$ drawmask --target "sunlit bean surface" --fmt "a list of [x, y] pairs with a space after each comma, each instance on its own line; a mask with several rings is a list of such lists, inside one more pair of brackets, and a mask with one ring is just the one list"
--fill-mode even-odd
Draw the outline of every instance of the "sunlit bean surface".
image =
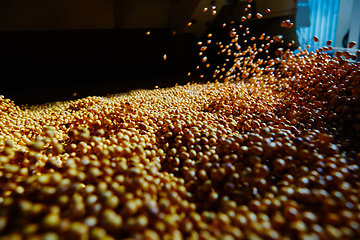
[[[349, 62], [357, 57], [347, 52], [339, 52], [333, 58], [327, 54], [331, 44], [314, 52], [302, 48], [296, 53], [278, 48], [276, 59], [256, 59], [257, 53], [267, 51], [269, 46], [283, 41], [282, 35], [272, 37], [262, 34], [258, 39], [266, 41], [260, 48], [253, 46], [243, 50], [239, 44], [242, 40], [234, 28], [230, 33], [234, 40], [230, 43], [217, 43], [222, 52], [236, 57], [234, 62], [227, 60], [214, 71], [215, 81], [204, 84], [190, 84], [163, 89], [142, 90], [106, 97], [89, 97], [77, 100], [26, 107], [18, 106], [1, 95], [0, 103], [0, 239], [207, 239], [360, 239], [360, 172], [360, 76], [359, 63]], [[287, 20], [281, 23], [286, 29], [293, 24]], [[205, 52], [207, 47], [199, 42], [200, 51]], [[208, 59], [205, 55], [201, 61], [208, 67]], [[244, 19], [251, 18], [250, 12]]]

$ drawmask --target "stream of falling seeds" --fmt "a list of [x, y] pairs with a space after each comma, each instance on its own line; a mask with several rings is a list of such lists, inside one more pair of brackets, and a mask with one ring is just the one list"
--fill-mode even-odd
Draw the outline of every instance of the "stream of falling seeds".
[[[301, 48], [296, 54], [289, 50], [283, 50], [277, 59], [267, 59], [261, 64], [252, 57], [259, 49], [250, 48], [236, 51], [234, 66], [215, 75], [229, 80], [225, 83], [220, 81], [204, 84], [190, 84], [164, 89], [142, 90], [106, 97], [89, 97], [77, 100], [27, 107], [18, 107], [10, 100], [0, 96], [0, 239], [180, 239], [210, 240], [221, 239], [360, 239], [360, 74], [359, 63], [348, 61], [355, 57], [348, 52], [341, 52], [332, 57], [327, 54], [331, 43], [313, 53]], [[281, 36], [270, 37], [263, 33], [264, 48], [273, 41], [282, 41]], [[227, 45], [219, 42], [223, 49], [228, 50]]]
[[[228, 45], [221, 42], [217, 42], [219, 49], [218, 55], [224, 54], [226, 55], [225, 62], [217, 66], [212, 77], [217, 81], [227, 82], [230, 80], [243, 80], [253, 76], [259, 77], [266, 72], [274, 72], [274, 65], [279, 63], [279, 59], [270, 59], [269, 52], [269, 48], [271, 44], [284, 43], [283, 36], [281, 35], [277, 35], [271, 38], [264, 33], [257, 38], [261, 43], [258, 47], [256, 43], [254, 43], [244, 49], [241, 47], [242, 43], [254, 42], [257, 37], [250, 37], [249, 41], [244, 38], [250, 34], [250, 29], [246, 28], [242, 32], [243, 26], [234, 27], [234, 21], [231, 21], [229, 26], [230, 31], [229, 35], [231, 39]], [[211, 41], [212, 34], [211, 33], [207, 35], [208, 39], [206, 42], [197, 42], [200, 47], [199, 56], [203, 56], [202, 58], [201, 63], [206, 63], [208, 57], [204, 55]], [[291, 28], [294, 24], [288, 19], [281, 22], [280, 26], [286, 28]], [[241, 18], [242, 22], [252, 17], [251, 13], [249, 13]], [[258, 58], [259, 53], [263, 52], [267, 55], [266, 60]], [[282, 48], [280, 48], [275, 52], [279, 56], [283, 55]], [[252, 7], [250, 2], [245, 9], [245, 13]], [[256, 16], [259, 19], [263, 17], [262, 13], [257, 13]], [[292, 41], [288, 45], [290, 48], [296, 41]], [[227, 27], [227, 23], [223, 23], [222, 27], [225, 29]], [[205, 65], [207, 69], [210, 66], [209, 62]], [[265, 14], [270, 12], [270, 9], [267, 9]], [[226, 66], [233, 64], [230, 68]], [[229, 57], [234, 59], [230, 61]]]
[[[217, 66], [212, 77], [217, 81], [221, 80], [226, 83], [230, 80], [244, 80], [253, 77], [261, 77], [264, 73], [271, 74], [275, 71], [275, 66], [279, 64], [284, 53], [282, 48], [278, 48], [275, 53], [279, 57], [274, 59], [270, 59], [268, 48], [273, 44], [280, 43], [284, 43], [283, 36], [281, 35], [276, 35], [271, 38], [264, 33], [260, 35], [257, 39], [262, 42], [259, 46], [255, 43], [242, 50], [241, 42], [241, 30], [244, 26], [233, 27], [234, 22], [232, 20], [230, 27], [230, 34], [231, 39], [229, 44], [224, 44], [220, 42], [215, 43], [219, 46], [220, 50], [217, 54], [219, 55], [224, 54], [228, 56], [223, 63]], [[199, 52], [199, 56], [202, 56], [202, 63], [206, 63], [208, 58], [207, 56], [203, 56], [206, 51], [211, 41], [212, 34], [211, 33], [207, 36], [209, 39], [206, 43], [198, 42], [201, 47]], [[356, 61], [358, 53], [355, 55], [345, 51], [343, 52], [336, 52], [337, 57], [343, 56], [345, 59], [349, 59]], [[331, 40], [329, 40], [323, 48], [316, 50], [317, 53], [322, 52], [332, 51], [333, 49]], [[291, 28], [294, 24], [288, 19], [281, 22], [280, 26], [286, 28]], [[250, 34], [249, 28], [247, 28], [242, 32], [242, 37], [245, 37]], [[258, 58], [259, 53], [263, 52], [267, 53], [266, 59]], [[251, 15], [241, 17], [242, 21], [251, 18]], [[294, 39], [286, 45], [290, 47], [295, 44]], [[349, 43], [349, 49], [356, 45], [356, 42]], [[250, 2], [245, 9], [246, 13], [251, 7]], [[319, 39], [315, 35], [312, 39], [317, 43]], [[256, 13], [257, 18], [262, 18], [262, 13]], [[256, 40], [256, 37], [251, 37], [250, 41]], [[267, 8], [266, 13], [269, 13], [271, 10]], [[222, 27], [225, 28], [227, 24], [223, 23]], [[242, 43], [246, 43], [249, 41], [245, 39]], [[209, 62], [204, 66], [210, 67]], [[234, 59], [230, 61], [229, 57], [233, 57]], [[230, 68], [228, 67], [229, 63], [232, 64]], [[201, 68], [198, 65], [196, 69]], [[299, 47], [298, 51], [302, 51]]]

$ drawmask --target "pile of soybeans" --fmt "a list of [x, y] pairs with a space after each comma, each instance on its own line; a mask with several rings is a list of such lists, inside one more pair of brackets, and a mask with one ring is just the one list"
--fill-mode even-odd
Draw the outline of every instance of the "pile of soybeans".
[[333, 58], [322, 51], [309, 53], [304, 50], [297, 54], [287, 51], [277, 63], [277, 70], [251, 76], [238, 81], [230, 80], [224, 83], [190, 84], [164, 89], [142, 90], [106, 97], [89, 97], [82, 99], [21, 108], [1, 95], [0, 101], [0, 239], [67, 239], [134, 239], [138, 240], [177, 239], [211, 240], [260, 239], [360, 239], [360, 74], [359, 63], [351, 63], [339, 55]]

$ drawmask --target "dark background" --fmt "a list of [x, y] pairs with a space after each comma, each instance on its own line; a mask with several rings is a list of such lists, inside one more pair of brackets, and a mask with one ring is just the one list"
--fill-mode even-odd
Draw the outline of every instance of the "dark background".
[[[156, 86], [163, 87], [169, 87], [177, 84], [181, 85], [191, 82], [205, 82], [212, 79], [213, 67], [207, 69], [201, 63], [201, 59], [198, 55], [199, 50], [198, 41], [206, 41], [206, 33], [213, 33], [212, 44], [207, 50], [208, 62], [213, 66], [223, 62], [226, 57], [217, 55], [218, 48], [213, 44], [217, 41], [229, 43], [228, 33], [232, 26], [221, 28], [222, 24], [232, 13], [229, 5], [229, 9], [224, 9], [209, 27], [203, 37], [198, 37], [193, 34], [172, 34], [170, 27], [159, 28], [99, 29], [47, 30], [32, 30], [0, 31], [0, 77], [1, 81], [0, 94], [12, 100], [18, 105], [29, 104], [28, 105], [81, 98], [91, 95], [103, 95], [127, 92], [133, 89], [152, 89]], [[295, 29], [280, 28], [280, 22], [289, 17], [294, 23], [295, 15], [259, 19], [247, 21], [241, 24], [251, 29], [250, 36], [260, 36], [265, 29], [267, 34], [271, 36], [282, 34], [286, 43], [296, 38]], [[278, 47], [286, 47], [286, 45], [274, 45], [274, 49]], [[235, 22], [233, 27], [238, 26], [241, 22]], [[197, 65], [201, 65], [200, 70], [195, 70]], [[199, 74], [205, 74], [204, 78], [200, 79]], [[167, 60], [163, 59], [163, 54], [167, 54]], [[145, 35], [148, 30], [152, 31], [150, 35]], [[192, 72], [191, 77], [187, 76], [187, 72]]]
[[[125, 92], [135, 88], [152, 88], [156, 85], [166, 86], [165, 78], [170, 75], [181, 75], [180, 66], [171, 66], [174, 62], [170, 57], [170, 44], [175, 44], [175, 39], [170, 39], [169, 29], [158, 29], [151, 31], [151, 35], [147, 36], [145, 30], [133, 30], [77, 30], [41, 31], [0, 32], [0, 74], [2, 85], [0, 93], [18, 104], [33, 104], [59, 100], [69, 100], [76, 91], [78, 97], [83, 97], [89, 95], [101, 95], [118, 92]], [[163, 56], [166, 52], [168, 60], [164, 61]], [[180, 64], [187, 62], [179, 60]]]

